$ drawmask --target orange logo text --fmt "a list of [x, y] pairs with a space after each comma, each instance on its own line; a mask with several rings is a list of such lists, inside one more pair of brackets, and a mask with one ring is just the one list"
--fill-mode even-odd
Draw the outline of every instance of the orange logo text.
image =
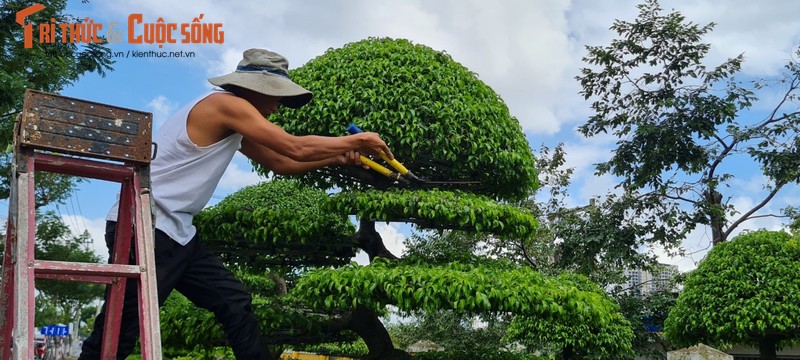
[[[102, 23], [97, 23], [88, 17], [77, 23], [58, 23], [55, 18], [51, 18], [49, 23], [38, 24], [38, 39], [41, 44], [68, 43], [103, 43], [102, 33], [106, 35], [106, 40], [110, 43], [126, 41], [131, 44], [158, 44], [160, 49], [165, 44], [174, 44], [179, 42], [183, 44], [223, 44], [224, 38], [223, 23], [202, 23], [205, 14], [201, 14], [190, 22], [184, 23], [166, 23], [161, 16], [154, 22], [146, 22], [143, 14], [135, 13], [129, 15], [127, 19], [127, 28], [118, 29], [119, 22], [114, 21], [109, 23], [105, 31]], [[16, 13], [16, 22], [23, 27], [24, 48], [29, 48], [33, 47], [33, 24], [24, 21], [29, 16], [46, 8], [40, 4], [34, 4]]]

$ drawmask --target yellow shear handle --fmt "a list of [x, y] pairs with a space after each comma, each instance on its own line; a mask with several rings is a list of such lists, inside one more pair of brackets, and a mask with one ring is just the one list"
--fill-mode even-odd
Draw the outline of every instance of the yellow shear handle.
[[[387, 155], [383, 151], [378, 155], [394, 168], [402, 175], [404, 176], [408, 174], [409, 170], [406, 168], [399, 162], [395, 159], [390, 160]], [[387, 171], [391, 172], [391, 171], [382, 166], [375, 163], [368, 159], [368, 161], [363, 161], [366, 158], [362, 156], [362, 161], [367, 164], [372, 168], [377, 171], [387, 176], [393, 177], [388, 175], [381, 170], [369, 164], [373, 163], [377, 166], [379, 166]], [[349, 125], [347, 131], [351, 134], [355, 134], [364, 132], [354, 123]]]
[[386, 176], [395, 180], [399, 180], [400, 175], [383, 166], [368, 158], [362, 155], [361, 154], [360, 159], [361, 163], [367, 165], [372, 169]]
[[402, 175], [407, 175], [410, 171], [406, 168], [399, 162], [395, 159], [389, 159], [387, 155], [383, 152], [382, 152], [378, 155], [384, 160], [394, 168]]

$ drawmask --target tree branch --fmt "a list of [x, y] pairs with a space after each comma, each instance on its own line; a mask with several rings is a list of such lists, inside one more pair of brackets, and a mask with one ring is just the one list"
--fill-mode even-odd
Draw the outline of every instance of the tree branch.
[[520, 240], [520, 248], [522, 252], [523, 256], [528, 263], [530, 264], [531, 268], [536, 269], [538, 268], [536, 263], [529, 255], [525, 246], [525, 244], [524, 240]]
[[783, 182], [778, 183], [775, 187], [761, 202], [744, 214], [738, 219], [731, 224], [723, 233], [723, 238], [727, 238], [733, 230], [745, 221], [751, 219], [750, 216], [765, 206], [777, 193], [786, 183], [784, 180]]
[[727, 148], [728, 144], [726, 144], [723, 138], [722, 138], [715, 132], [713, 135], [714, 138], [720, 143], [723, 148]]
[[674, 200], [679, 200], [687, 202], [691, 204], [696, 205], [699, 201], [676, 195], [671, 195], [662, 193], [650, 192], [649, 193], [645, 193], [640, 195], [635, 198], [638, 200], [640, 200], [646, 197], [650, 196], [654, 196], [671, 199]]

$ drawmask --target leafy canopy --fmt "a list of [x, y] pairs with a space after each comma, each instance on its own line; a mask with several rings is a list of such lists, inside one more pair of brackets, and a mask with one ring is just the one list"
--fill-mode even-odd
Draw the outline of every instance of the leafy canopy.
[[547, 318], [525, 315], [515, 317], [508, 330], [507, 339], [518, 341], [530, 350], [538, 350], [546, 353], [559, 354], [560, 358], [569, 359], [573, 358], [590, 359], [628, 359], [633, 353], [632, 342], [634, 335], [630, 322], [623, 316], [615, 302], [599, 287], [584, 276], [570, 273], [563, 273], [556, 278], [563, 283], [571, 285], [582, 291], [594, 293], [604, 298], [606, 302], [611, 303], [615, 310], [607, 313], [603, 320], [598, 322], [590, 322], [584, 321], [579, 317], [570, 316]]
[[233, 263], [242, 262], [255, 269], [262, 269], [267, 264], [284, 263], [312, 265], [345, 264], [354, 254], [354, 247], [357, 243], [351, 237], [356, 231], [345, 214], [330, 212], [325, 206], [329, 199], [324, 191], [303, 185], [296, 181], [278, 180], [245, 187], [230, 195], [214, 206], [205, 209], [195, 217], [194, 222], [200, 233], [213, 251], [222, 252], [223, 257]]
[[296, 295], [307, 300], [312, 308], [323, 309], [349, 309], [360, 305], [379, 311], [390, 303], [402, 311], [451, 309], [460, 312], [470, 313], [491, 312], [508, 312], [550, 318], [570, 317], [579, 322], [589, 322], [605, 324], [610, 315], [617, 311], [616, 306], [606, 297], [597, 292], [581, 290], [572, 283], [544, 276], [527, 268], [456, 264], [429, 266], [424, 264], [398, 265], [380, 258], [368, 266], [350, 265], [336, 270], [318, 269], [310, 272], [300, 279], [295, 289]]
[[333, 196], [328, 206], [333, 212], [356, 215], [362, 219], [370, 219], [380, 221], [402, 221], [415, 223], [423, 228], [458, 229], [492, 233], [497, 235], [515, 238], [527, 238], [533, 235], [538, 227], [536, 221], [530, 212], [511, 205], [501, 204], [486, 197], [461, 191], [423, 190], [414, 190], [395, 189], [383, 191], [374, 190], [343, 192]]
[[[313, 91], [314, 99], [310, 104], [296, 110], [284, 109], [269, 118], [292, 134], [344, 135], [349, 124], [355, 122], [362, 130], [379, 133], [387, 142], [396, 158], [417, 175], [432, 180], [462, 180], [479, 181], [480, 185], [460, 187], [486, 196], [510, 199], [526, 197], [535, 187], [534, 159], [517, 119], [510, 115], [507, 107], [497, 93], [479, 79], [477, 75], [452, 59], [448, 54], [403, 39], [371, 38], [328, 51], [291, 72], [292, 80]], [[305, 181], [317, 184], [325, 189], [339, 187], [345, 190], [360, 187], [356, 179], [329, 172], [316, 172], [303, 177]], [[262, 173], [268, 170], [256, 166]]]
[[797, 276], [800, 271], [800, 239], [782, 231], [769, 231], [761, 230], [740, 235], [728, 242], [717, 245], [708, 253], [707, 257], [688, 277], [674, 307], [665, 322], [665, 334], [678, 345], [693, 345], [699, 342], [720, 346], [743, 343], [754, 344], [771, 337], [775, 340], [797, 340], [800, 330], [800, 281]]

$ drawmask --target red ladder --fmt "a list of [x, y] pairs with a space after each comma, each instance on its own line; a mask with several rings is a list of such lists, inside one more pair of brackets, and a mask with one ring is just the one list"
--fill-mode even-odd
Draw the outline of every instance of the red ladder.
[[[15, 127], [10, 205], [2, 271], [2, 292], [0, 296], [0, 359], [33, 359], [34, 299], [35, 278], [98, 283], [109, 285], [101, 359], [116, 359], [126, 278], [138, 279], [139, 321], [142, 356], [143, 360], [161, 360], [161, 350], [155, 265], [149, 173], [152, 124], [152, 114], [29, 90], [25, 93], [25, 104]], [[34, 258], [35, 225], [34, 171], [49, 172], [116, 182], [121, 184], [119, 211], [113, 257], [108, 264], [82, 263], [38, 260]], [[130, 264], [131, 251], [135, 252], [135, 264]]]

